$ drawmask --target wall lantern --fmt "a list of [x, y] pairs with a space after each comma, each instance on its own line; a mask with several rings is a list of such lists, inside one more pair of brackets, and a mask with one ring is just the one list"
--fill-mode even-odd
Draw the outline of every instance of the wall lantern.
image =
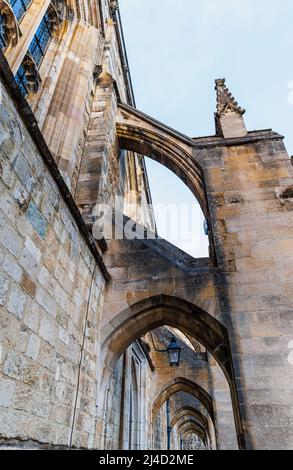
[[169, 346], [168, 345], [167, 350], [169, 357], [170, 366], [176, 366], [178, 367], [180, 363], [180, 359], [181, 349], [179, 344], [175, 336], [172, 336]]
[[152, 340], [154, 348], [156, 352], [165, 353], [167, 352], [169, 357], [169, 362], [171, 367], [177, 366], [178, 367], [180, 363], [181, 348], [175, 336], [173, 335], [167, 349], [158, 349], [155, 344], [152, 332], [151, 330], [150, 333]]

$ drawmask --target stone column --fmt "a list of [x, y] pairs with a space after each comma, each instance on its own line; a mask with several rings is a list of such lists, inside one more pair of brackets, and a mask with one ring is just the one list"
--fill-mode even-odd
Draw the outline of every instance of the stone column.
[[293, 249], [293, 169], [280, 135], [268, 131], [251, 133], [241, 139], [210, 144], [201, 163], [205, 168], [207, 193], [211, 212], [211, 221], [215, 240], [218, 268], [216, 287], [220, 313], [218, 318], [228, 329], [230, 338], [237, 385], [244, 425], [246, 444], [249, 449], [292, 449], [293, 421], [292, 391], [293, 387], [293, 368], [288, 359], [290, 342], [293, 337], [292, 323]]

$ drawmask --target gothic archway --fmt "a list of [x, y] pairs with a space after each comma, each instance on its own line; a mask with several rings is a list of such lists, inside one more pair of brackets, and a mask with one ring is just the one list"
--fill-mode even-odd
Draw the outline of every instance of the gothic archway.
[[207, 448], [210, 448], [210, 441], [208, 433], [204, 427], [200, 424], [195, 419], [190, 417], [188, 418], [184, 417], [186, 418], [183, 418], [177, 422], [175, 428], [178, 435], [183, 434], [182, 429], [183, 428], [189, 424], [189, 428], [194, 426], [198, 430], [198, 434], [200, 434], [202, 440]]
[[[100, 382], [101, 390], [106, 386], [108, 378], [114, 365], [123, 352], [138, 338], [153, 329], [165, 325], [177, 328], [195, 337], [214, 357], [222, 369], [228, 382], [230, 390], [234, 416], [239, 448], [245, 450], [245, 442], [234, 374], [229, 338], [227, 330], [221, 323], [209, 314], [195, 305], [176, 297], [161, 294], [139, 301], [127, 308], [119, 314], [102, 329], [101, 333], [102, 347], [101, 352], [105, 366], [100, 376]], [[208, 406], [210, 407], [208, 397], [204, 397]]]
[[198, 410], [197, 409], [192, 407], [186, 406], [176, 411], [171, 420], [171, 426], [174, 427], [178, 421], [182, 418], [187, 416], [195, 418], [208, 432], [208, 421], [206, 417]]
[[[178, 377], [167, 384], [156, 398], [153, 404], [151, 416], [151, 423], [154, 425], [156, 417], [164, 403], [171, 398], [171, 397], [179, 392], [184, 392], [194, 397], [204, 408], [208, 413], [212, 422], [212, 425], [215, 426], [215, 418], [214, 414], [213, 401], [211, 397], [201, 386], [194, 382], [185, 378]], [[182, 416], [177, 419], [176, 425], [180, 419], [185, 421], [183, 422], [192, 422], [199, 430], [202, 439], [206, 444], [209, 436], [208, 429], [199, 422], [194, 417], [190, 416]], [[171, 419], [171, 429], [175, 426]], [[206, 423], [208, 427], [208, 421], [206, 418]]]
[[178, 392], [187, 392], [199, 401], [204, 407], [208, 412], [212, 420], [214, 421], [214, 416], [213, 401], [211, 397], [201, 386], [194, 382], [184, 378], [179, 377], [173, 380], [165, 386], [153, 404], [152, 411], [152, 423], [156, 415], [159, 410], [165, 401]]
[[187, 420], [178, 427], [178, 431], [179, 435], [183, 435], [187, 433], [193, 432], [200, 437], [200, 438], [205, 445], [207, 447], [208, 443], [207, 435], [204, 429], [197, 423], [195, 421]]
[[207, 449], [209, 445], [207, 441], [204, 433], [199, 429], [197, 425], [196, 425], [192, 423], [188, 422], [178, 430], [179, 435], [180, 435], [183, 440], [187, 439], [193, 435], [194, 437], [194, 435], [200, 440], [204, 447], [204, 449], [202, 447], [201, 450], [208, 450]]

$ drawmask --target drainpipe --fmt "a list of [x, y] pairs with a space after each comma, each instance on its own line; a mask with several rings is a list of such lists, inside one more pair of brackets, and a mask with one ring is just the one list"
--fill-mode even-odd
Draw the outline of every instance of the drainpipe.
[[167, 450], [171, 450], [171, 436], [172, 428], [170, 425], [170, 402], [169, 398], [166, 402], [166, 408], [167, 426]]
[[126, 352], [124, 352], [123, 359], [123, 371], [122, 375], [121, 394], [120, 415], [119, 436], [119, 449], [122, 450], [124, 449], [124, 423], [125, 403], [125, 390], [126, 370]]

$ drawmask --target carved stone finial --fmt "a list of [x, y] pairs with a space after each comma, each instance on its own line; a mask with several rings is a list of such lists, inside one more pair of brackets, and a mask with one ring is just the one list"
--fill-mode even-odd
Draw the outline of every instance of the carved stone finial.
[[216, 85], [215, 89], [217, 92], [217, 114], [220, 116], [224, 114], [229, 110], [234, 111], [242, 116], [247, 110], [241, 108], [225, 84], [225, 79], [217, 79], [215, 81]]
[[217, 110], [215, 114], [216, 128], [216, 133], [223, 136], [225, 138], [233, 138], [246, 136], [247, 132], [243, 117], [245, 110], [241, 108], [229, 90], [225, 83], [225, 79], [218, 79], [214, 81], [216, 85], [215, 89], [217, 93]]
[[110, 5], [112, 12], [114, 12], [118, 10], [119, 9], [119, 5], [117, 0], [112, 0], [110, 4]]

